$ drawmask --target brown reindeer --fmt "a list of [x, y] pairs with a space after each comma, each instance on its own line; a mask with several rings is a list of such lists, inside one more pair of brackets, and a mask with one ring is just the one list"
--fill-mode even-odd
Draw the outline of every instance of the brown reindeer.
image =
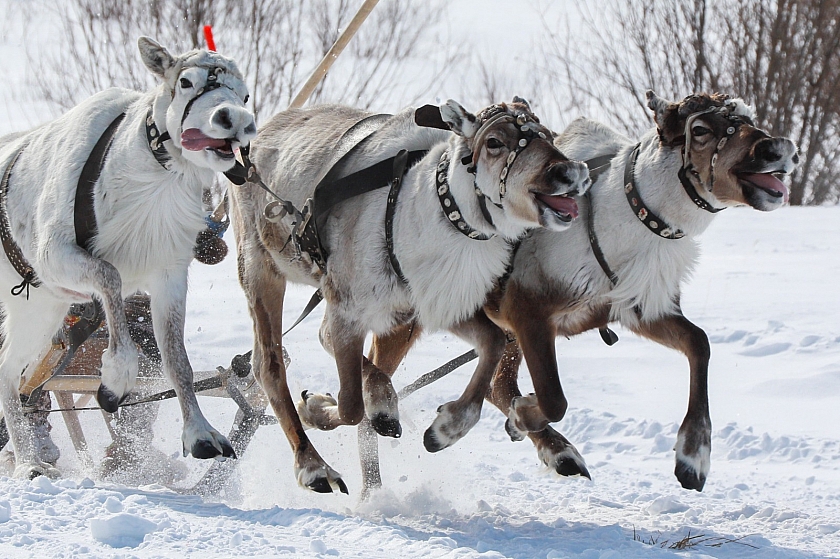
[[[413, 109], [396, 115], [358, 142], [346, 140], [376, 117], [355, 109], [330, 105], [280, 113], [262, 128], [252, 150], [253, 161], [263, 177], [298, 208], [308, 198], [319, 199], [318, 185], [326, 175], [338, 181], [356, 178], [375, 189], [338, 203], [321, 219], [313, 214], [328, 261], [324, 265], [294, 251], [291, 219], [267, 217], [265, 207], [272, 200], [260, 189], [244, 187], [233, 189], [232, 204], [237, 241], [240, 281], [247, 296], [255, 330], [254, 371], [293, 448], [298, 483], [319, 492], [348, 491], [340, 476], [322, 460], [304, 433], [304, 426], [325, 429], [357, 424], [366, 416], [380, 435], [401, 436], [396, 394], [388, 377], [362, 357], [367, 332], [382, 334], [413, 320], [429, 329], [448, 329], [474, 345], [480, 357], [473, 379], [459, 399], [443, 405], [423, 441], [439, 450], [459, 440], [478, 420], [485, 393], [504, 350], [505, 337], [481, 311], [486, 295], [506, 272], [512, 252], [511, 242], [535, 226], [567, 231], [578, 213], [574, 196], [584, 193], [590, 184], [585, 164], [569, 161], [553, 144], [552, 133], [539, 122], [522, 99], [495, 105], [473, 115], [452, 100], [431, 112], [444, 130], [417, 127]], [[320, 287], [327, 304], [320, 340], [336, 361], [341, 386], [338, 395], [304, 393], [297, 407], [289, 392], [282, 356], [282, 310], [287, 280]], [[399, 168], [395, 154], [418, 153], [415, 164], [405, 166], [380, 182], [366, 173], [384, 161], [387, 168]], [[353, 144], [349, 160], [341, 152]]]
[[[606, 325], [617, 321], [636, 333], [687, 355], [690, 369], [690, 391], [688, 411], [677, 435], [675, 474], [683, 487], [701, 491], [710, 467], [711, 433], [707, 384], [710, 345], [704, 331], [684, 317], [680, 308], [680, 286], [691, 270], [699, 253], [696, 237], [708, 227], [715, 213], [730, 206], [747, 205], [764, 212], [779, 208], [787, 199], [788, 190], [778, 177], [792, 172], [799, 161], [795, 146], [789, 139], [773, 137], [755, 126], [751, 107], [724, 95], [692, 95], [677, 103], [666, 101], [649, 91], [646, 96], [656, 126], [635, 143], [598, 122], [579, 118], [555, 140], [556, 145], [571, 158], [591, 161], [593, 182], [580, 218], [561, 238], [545, 230], [532, 232], [520, 245], [507, 286], [491, 293], [484, 310], [497, 325], [514, 334], [517, 341], [509, 343], [487, 398], [509, 417], [506, 428], [514, 441], [529, 436], [544, 463], [562, 475], [589, 475], [584, 460], [571, 443], [548, 424], [561, 420], [568, 409], [556, 366], [555, 337], [572, 336], [598, 327], [609, 344], [616, 340]], [[391, 372], [418, 334], [402, 329], [374, 342], [371, 359]], [[517, 384], [517, 375], [523, 354], [534, 382], [535, 394], [522, 397]]]

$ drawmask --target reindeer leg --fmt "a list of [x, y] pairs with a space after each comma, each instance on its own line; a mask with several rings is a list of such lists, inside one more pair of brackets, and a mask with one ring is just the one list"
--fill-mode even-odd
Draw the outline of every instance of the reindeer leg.
[[[592, 479], [583, 458], [574, 446], [561, 434], [547, 424], [547, 420], [542, 414], [533, 395], [523, 398], [517, 384], [518, 372], [522, 358], [522, 353], [516, 341], [509, 341], [506, 346], [504, 355], [493, 379], [491, 391], [487, 399], [509, 417], [505, 427], [512, 440], [522, 440], [526, 434], [533, 443], [542, 462], [562, 476], [572, 476], [579, 475]], [[546, 426], [537, 430], [528, 430], [526, 423]]]
[[180, 404], [184, 423], [182, 438], [184, 456], [191, 454], [196, 458], [202, 459], [218, 457], [236, 457], [234, 450], [227, 439], [209, 424], [199, 406], [193, 387], [193, 373], [184, 344], [184, 328], [186, 312], [187, 268], [181, 270], [170, 270], [152, 284], [150, 291], [152, 323], [156, 341], [160, 352], [163, 369], [172, 383]]
[[344, 493], [348, 493], [347, 487], [339, 474], [325, 462], [311, 443], [306, 434], [287, 383], [287, 374], [282, 351], [282, 312], [287, 279], [277, 272], [270, 263], [270, 256], [262, 250], [251, 248], [245, 250], [239, 245], [239, 269], [240, 281], [246, 293], [254, 327], [253, 371], [271, 406], [290, 444], [294, 457], [294, 471], [298, 484], [320, 493], [330, 493], [337, 489]]
[[[323, 344], [334, 356], [338, 371], [340, 386], [337, 400], [328, 394], [314, 394], [307, 391], [302, 392], [302, 398], [297, 407], [300, 418], [305, 424], [323, 430], [330, 430], [342, 425], [356, 425], [361, 422], [365, 414], [365, 404], [363, 394], [363, 354], [365, 330], [344, 317], [335, 304], [330, 304], [328, 295], [327, 300], [328, 304], [325, 315], [326, 324], [322, 332]], [[324, 331], [328, 333], [327, 337], [323, 336]]]
[[479, 356], [479, 362], [467, 387], [459, 399], [445, 404], [439, 407], [437, 417], [424, 434], [424, 445], [428, 452], [437, 452], [452, 445], [465, 435], [479, 420], [482, 404], [488, 392], [493, 375], [502, 357], [506, 341], [503, 331], [489, 320], [482, 309], [473, 317], [458, 324], [452, 328], [452, 332], [473, 344]]
[[[374, 336], [369, 354], [364, 363], [364, 374], [368, 374], [373, 368], [390, 378], [420, 336], [421, 328], [417, 323], [414, 322], [398, 326], [386, 335], [382, 336]], [[370, 420], [365, 419], [360, 423], [358, 433], [360, 457], [363, 479], [363, 499], [367, 497], [371, 491], [382, 486], [378, 454], [378, 443], [375, 429]]]
[[66, 302], [53, 299], [42, 293], [33, 293], [30, 301], [23, 298], [4, 301], [5, 318], [3, 325], [4, 342], [0, 351], [0, 401], [16, 460], [15, 477], [31, 479], [41, 475], [56, 478], [61, 474], [54, 467], [40, 460], [31, 422], [24, 414], [19, 393], [21, 372], [26, 368], [30, 374], [50, 344], [51, 338], [59, 329], [68, 307]]
[[708, 338], [704, 331], [679, 313], [648, 323], [642, 323], [632, 328], [637, 333], [668, 347], [682, 352], [687, 356], [690, 368], [690, 389], [688, 410], [679, 430], [675, 447], [676, 455], [675, 475], [684, 488], [702, 491], [710, 468], [711, 434], [711, 424], [708, 397], [708, 365], [710, 357], [710, 347]]
[[[392, 332], [383, 337], [375, 336], [371, 350], [371, 356], [383, 361], [385, 369], [378, 367], [371, 358], [363, 358], [362, 379], [362, 391], [365, 413], [365, 419], [379, 435], [400, 438], [402, 431], [399, 421], [398, 398], [390, 379], [399, 364], [418, 337], [420, 329], [411, 323], [407, 325], [400, 325]], [[319, 332], [319, 336], [322, 346], [335, 358], [332, 337], [326, 315]]]
[[536, 400], [541, 414], [536, 414], [535, 419], [541, 415], [546, 419], [542, 425], [530, 424], [529, 431], [540, 431], [550, 423], [560, 421], [564, 416], [569, 406], [560, 382], [556, 356], [555, 341], [557, 331], [549, 316], [533, 315], [519, 318], [514, 322], [516, 335], [531, 375], [536, 396], [529, 399]]
[[112, 413], [116, 411], [121, 401], [128, 395], [135, 383], [139, 365], [137, 348], [130, 336], [126, 318], [122, 293], [122, 280], [118, 271], [112, 264], [91, 255], [75, 245], [68, 246], [60, 245], [47, 252], [43, 267], [38, 271], [43, 280], [82, 293], [93, 293], [99, 298], [105, 311], [109, 334], [108, 348], [102, 356], [101, 377], [101, 384], [96, 396], [101, 408]]

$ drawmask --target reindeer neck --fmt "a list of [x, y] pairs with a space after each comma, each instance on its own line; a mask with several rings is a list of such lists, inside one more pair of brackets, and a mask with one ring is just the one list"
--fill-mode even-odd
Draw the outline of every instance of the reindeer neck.
[[450, 189], [465, 222], [474, 229], [486, 236], [498, 236], [509, 239], [515, 239], [521, 236], [527, 229], [520, 224], [516, 223], [507, 216], [504, 210], [498, 207], [494, 201], [499, 196], [484, 195], [484, 208], [482, 208], [482, 197], [476, 183], [476, 175], [469, 171], [469, 166], [462, 163], [461, 159], [471, 153], [463, 142], [455, 140], [449, 146], [449, 159], [448, 180]]
[[[632, 210], [640, 220], [640, 226], [645, 227], [641, 222], [644, 216], [650, 223], [650, 218], [642, 211], [642, 207], [659, 218], [656, 224], [660, 231], [666, 228], [672, 231], [680, 231], [686, 237], [694, 237], [702, 233], [711, 223], [714, 215], [699, 208], [686, 193], [680, 182], [678, 175], [682, 162], [679, 148], [661, 146], [655, 129], [645, 134], [640, 143], [639, 151], [632, 177], [635, 196], [629, 196], [638, 199], [639, 205], [635, 207], [629, 202], [626, 192], [627, 175], [625, 167], [633, 156], [633, 147], [624, 150], [617, 159], [622, 162], [621, 172], [615, 174], [612, 185], [615, 197], [622, 200], [626, 210]], [[681, 239], [668, 239], [677, 242]], [[648, 233], [655, 235], [654, 231]]]
[[[155, 126], [159, 135], [169, 134], [174, 135], [178, 134], [179, 130], [169, 131], [167, 128], [167, 122], [166, 117], [168, 109], [172, 101], [172, 96], [170, 91], [166, 88], [164, 84], [160, 84], [154, 91], [154, 96], [151, 102], [146, 101], [152, 108], [152, 114]], [[185, 166], [189, 166], [189, 163], [182, 157], [180, 148], [176, 146], [172, 140], [168, 140], [163, 143], [165, 147], [165, 154], [173, 162], [168, 165], [171, 169], [176, 170]]]

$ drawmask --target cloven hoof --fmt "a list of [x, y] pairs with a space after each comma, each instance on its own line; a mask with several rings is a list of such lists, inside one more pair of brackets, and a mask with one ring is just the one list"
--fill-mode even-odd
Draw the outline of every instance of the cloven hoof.
[[674, 471], [675, 475], [680, 482], [683, 488], [695, 490], [699, 492], [703, 489], [707, 477], [703, 475], [699, 475], [693, 467], [687, 463], [678, 459]]

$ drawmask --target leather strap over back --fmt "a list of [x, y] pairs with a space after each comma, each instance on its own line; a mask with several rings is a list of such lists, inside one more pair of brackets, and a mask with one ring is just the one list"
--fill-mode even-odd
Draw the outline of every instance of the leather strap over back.
[[26, 146], [24, 145], [17, 152], [6, 169], [0, 182], [0, 239], [8, 259], [23, 281], [11, 290], [12, 295], [20, 295], [26, 288], [27, 300], [29, 295], [29, 286], [36, 288], [41, 285], [34, 270], [24, 257], [20, 248], [14, 240], [12, 236], [10, 223], [8, 217], [6, 200], [12, 171], [15, 164]]
[[90, 244], [97, 232], [97, 228], [94, 204], [93, 189], [101, 174], [104, 163], [117, 129], [125, 117], [125, 112], [116, 117], [106, 129], [95, 145], [82, 170], [77, 187], [75, 201], [74, 220], [77, 245], [90, 252]]
[[[354, 197], [385, 187], [392, 183], [397, 155], [379, 162], [372, 166], [361, 170], [334, 181], [328, 183], [329, 173], [316, 189], [311, 204], [307, 205], [311, 213], [300, 234], [298, 242], [302, 251], [308, 252], [315, 262], [322, 261], [323, 265], [319, 264], [320, 269], [324, 270], [328, 256], [327, 250], [323, 247], [318, 230], [323, 224], [330, 209], [339, 204]], [[423, 150], [406, 152], [405, 168], [409, 167], [424, 157], [427, 152]]]

